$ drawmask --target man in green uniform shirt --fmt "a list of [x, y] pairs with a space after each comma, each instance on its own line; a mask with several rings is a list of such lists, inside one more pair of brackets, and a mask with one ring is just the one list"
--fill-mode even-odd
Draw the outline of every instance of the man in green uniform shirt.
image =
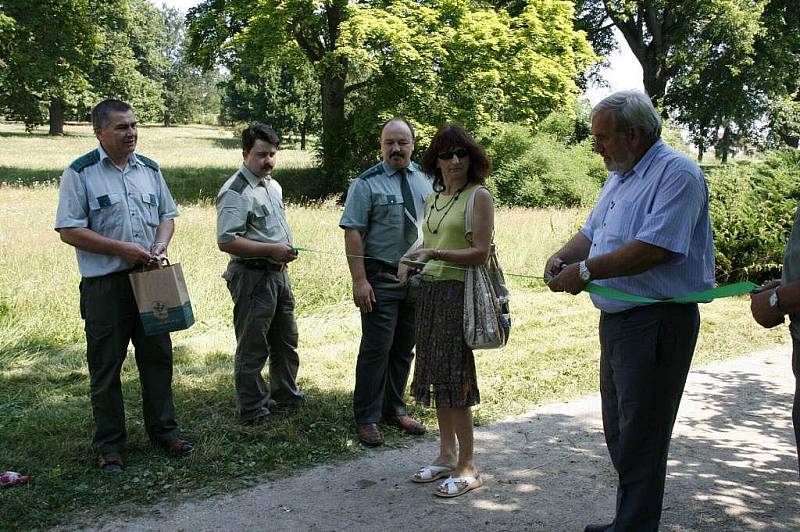
[[[230, 254], [231, 260], [223, 275], [234, 302], [233, 319], [237, 342], [234, 375], [240, 419], [246, 424], [259, 424], [268, 420], [271, 406], [286, 408], [299, 405], [305, 398], [295, 383], [300, 361], [297, 352], [298, 332], [294, 313], [295, 303], [286, 264], [296, 259], [297, 254], [292, 245], [292, 236], [286, 220], [281, 187], [271, 176], [276, 160], [279, 140], [275, 131], [266, 124], [252, 124], [242, 132], [243, 163], [238, 171], [222, 186], [217, 198], [217, 240], [219, 249]], [[261, 373], [269, 357], [270, 384], [266, 383]]]
[[97, 466], [108, 472], [122, 472], [126, 433], [120, 374], [130, 340], [134, 344], [136, 361], [140, 377], [145, 428], [153, 444], [163, 448], [175, 456], [183, 456], [192, 451], [192, 445], [178, 437], [172, 393], [173, 354], [170, 334], [145, 335], [127, 273], [135, 266], [153, 264], [166, 256], [178, 211], [158, 166], [154, 161], [135, 153], [137, 138], [137, 124], [132, 107], [120, 100], [104, 100], [91, 111], [92, 121], [99, 146], [75, 161], [62, 173], [55, 227], [62, 241], [75, 247], [82, 280], [80, 284], [80, 308], [85, 324], [92, 407], [95, 424], [93, 446], [97, 454]]
[[411, 159], [414, 146], [414, 131], [404, 118], [393, 118], [382, 125], [380, 137], [380, 144], [383, 161], [360, 175], [350, 184], [340, 226], [345, 231], [345, 245], [352, 282], [353, 301], [361, 310], [362, 336], [357, 362], [353, 404], [358, 438], [365, 446], [381, 446], [384, 441], [378, 425], [379, 421], [394, 425], [411, 434], [423, 434], [426, 430], [424, 425], [407, 415], [404, 394], [415, 342], [415, 305], [406, 280], [399, 278], [399, 259], [420, 242], [420, 220], [423, 214], [425, 198], [432, 192], [431, 179]]

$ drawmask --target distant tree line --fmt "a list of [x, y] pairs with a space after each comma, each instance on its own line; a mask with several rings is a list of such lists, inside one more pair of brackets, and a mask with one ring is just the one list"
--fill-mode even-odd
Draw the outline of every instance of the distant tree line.
[[[724, 162], [733, 146], [798, 146], [800, 129], [800, 13], [796, 0], [407, 0], [205, 0], [185, 14], [141, 0], [0, 0], [0, 116], [25, 122], [29, 128], [49, 122], [51, 135], [62, 133], [65, 119], [86, 119], [90, 106], [100, 98], [112, 96], [131, 101], [143, 121], [171, 124], [198, 121], [211, 114], [223, 124], [237, 125], [258, 120], [270, 123], [285, 137], [294, 137], [317, 150], [321, 162], [320, 192], [341, 193], [355, 173], [377, 159], [376, 126], [391, 116], [405, 115], [415, 124], [422, 148], [438, 126], [448, 120], [460, 121], [471, 131], [517, 131], [510, 123], [535, 133], [551, 127], [545, 122], [552, 113], [567, 124], [580, 115], [579, 95], [617, 44], [612, 31], [617, 28], [642, 66], [644, 87], [666, 118], [689, 132], [700, 154], [714, 149]], [[585, 133], [570, 139], [579, 144]]]
[[186, 61], [184, 50], [185, 19], [183, 14], [172, 8], [159, 9], [144, 0], [14, 0], [0, 4], [0, 116], [24, 122], [28, 129], [47, 123], [51, 135], [62, 134], [65, 120], [86, 120], [91, 107], [101, 98], [116, 97], [130, 102], [136, 109], [140, 120], [167, 125], [200, 121], [206, 115], [219, 113], [218, 73], [213, 70], [206, 72]]

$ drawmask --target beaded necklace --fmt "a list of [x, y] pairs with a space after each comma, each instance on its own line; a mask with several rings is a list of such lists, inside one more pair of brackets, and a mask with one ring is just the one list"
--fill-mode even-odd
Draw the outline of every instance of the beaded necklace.
[[[455, 195], [451, 196], [449, 200], [441, 207], [438, 206], [438, 201], [440, 193], [436, 194], [432, 207], [429, 212], [426, 222], [427, 227], [430, 233], [434, 234], [438, 234], [438, 231], [444, 219], [457, 201], [461, 192], [466, 188], [467, 184], [458, 189]], [[435, 228], [431, 229], [430, 220], [434, 210], [437, 212], [445, 211], [444, 212], [438, 221]]]

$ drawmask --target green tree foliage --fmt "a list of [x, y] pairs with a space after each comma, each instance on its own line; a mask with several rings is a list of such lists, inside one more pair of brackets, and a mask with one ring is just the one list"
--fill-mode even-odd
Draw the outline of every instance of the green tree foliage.
[[288, 58], [300, 52], [313, 67], [319, 82], [322, 114], [321, 150], [324, 170], [333, 191], [341, 191], [356, 168], [377, 157], [377, 126], [380, 121], [397, 114], [407, 115], [418, 125], [424, 142], [444, 120], [458, 120], [471, 129], [494, 120], [537, 122], [554, 109], [570, 104], [578, 90], [575, 79], [595, 59], [582, 33], [574, 31], [572, 2], [557, 0], [530, 0], [515, 7], [512, 14], [483, 2], [456, 0], [408, 0], [349, 2], [342, 0], [266, 0], [250, 4], [233, 0], [208, 0], [189, 13], [192, 58], [207, 67], [220, 63], [228, 65], [241, 61], [252, 64], [248, 57]]
[[715, 169], [709, 173], [710, 211], [715, 238], [716, 263], [717, 267], [716, 278], [722, 283], [747, 279], [757, 283], [780, 276], [783, 251], [786, 245], [800, 197], [800, 151], [786, 149], [770, 153], [763, 164], [742, 162]]
[[769, 107], [770, 133], [768, 140], [773, 147], [784, 145], [797, 148], [800, 143], [800, 90], [793, 98], [783, 97], [779, 97], [772, 100]]
[[306, 149], [308, 135], [318, 135], [321, 130], [321, 114], [319, 94], [319, 85], [314, 71], [305, 60], [295, 65], [290, 63], [270, 61], [253, 71], [245, 65], [239, 65], [223, 85], [223, 96], [221, 104], [221, 122], [228, 124], [243, 122], [261, 121], [271, 124], [284, 138], [294, 135], [299, 137], [301, 149]]
[[701, 154], [713, 144], [725, 159], [732, 143], [752, 138], [772, 100], [784, 98], [797, 92], [800, 63], [800, 13], [795, 0], [584, 0], [577, 2], [582, 23], [591, 33], [591, 38], [598, 54], [608, 50], [610, 26], [600, 21], [606, 19], [619, 29], [642, 67], [644, 88], [656, 104], [690, 129]]
[[97, 4], [89, 0], [16, 0], [0, 4], [0, 13], [4, 14], [0, 22], [4, 25], [0, 60], [5, 64], [0, 73], [0, 108], [6, 116], [23, 120], [29, 128], [43, 123], [49, 111], [51, 134], [61, 134], [63, 130], [63, 115], [65, 108], [85, 102], [90, 96], [90, 76], [93, 64], [93, 55], [100, 49], [101, 37], [93, 21], [92, 13]]
[[188, 109], [203, 101], [202, 88], [214, 89], [198, 71], [182, 66], [182, 22], [174, 11], [163, 12], [145, 0], [76, 0], [54, 1], [15, 0], [0, 3], [0, 67], [0, 112], [7, 117], [24, 121], [29, 129], [49, 121], [51, 134], [62, 134], [65, 118], [86, 119], [91, 106], [103, 97], [123, 98], [136, 108], [139, 119], [146, 121], [174, 121], [194, 117]]
[[[144, 0], [119, 0], [110, 2], [99, 0], [93, 12], [93, 21], [99, 30], [100, 43], [93, 57], [93, 66], [90, 72], [91, 94], [90, 106], [100, 99], [110, 97], [118, 98], [128, 102], [136, 109], [138, 119], [144, 121], [159, 121], [164, 111], [162, 96], [162, 75], [166, 64], [158, 48], [163, 42], [163, 18], [159, 10]], [[88, 109], [79, 107], [83, 117]]]
[[189, 63], [185, 56], [185, 44], [186, 38], [185, 15], [175, 8], [164, 6], [161, 16], [163, 22], [160, 26], [161, 33], [158, 40], [161, 71], [158, 75], [163, 81], [162, 93], [164, 112], [161, 120], [165, 126], [195, 122], [207, 121], [209, 116], [219, 114], [220, 104], [220, 96], [218, 86], [221, 77], [216, 69], [205, 72]]

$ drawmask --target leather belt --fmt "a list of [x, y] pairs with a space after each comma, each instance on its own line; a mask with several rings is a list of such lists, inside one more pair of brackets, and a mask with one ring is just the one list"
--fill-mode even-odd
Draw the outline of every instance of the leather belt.
[[233, 259], [231, 262], [239, 264], [249, 269], [253, 269], [273, 271], [282, 271], [286, 269], [286, 264], [272, 262], [265, 259]]

